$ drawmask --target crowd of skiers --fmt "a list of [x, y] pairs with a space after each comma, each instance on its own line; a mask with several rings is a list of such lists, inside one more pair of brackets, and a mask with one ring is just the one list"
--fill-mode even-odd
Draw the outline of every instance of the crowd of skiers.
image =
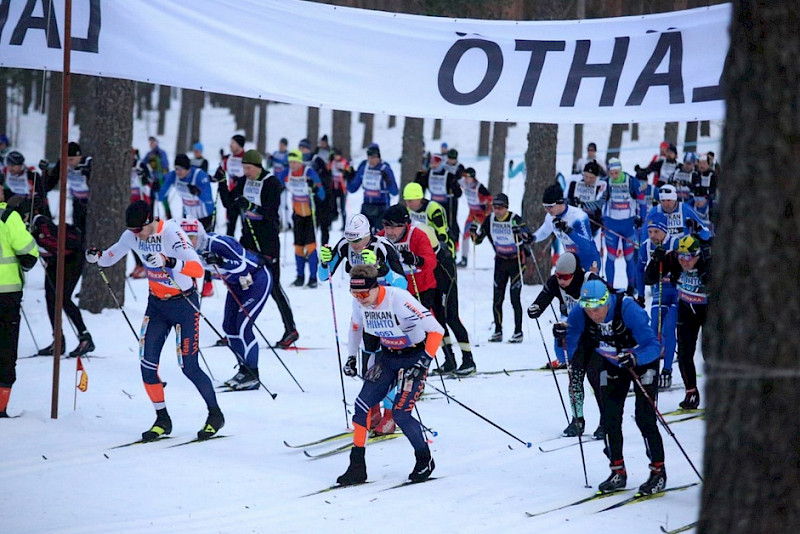
[[[296, 271], [292, 286], [314, 288], [342, 266], [349, 275], [354, 302], [346, 374], [366, 379], [356, 404], [354, 443], [349, 469], [338, 481], [348, 485], [365, 481], [364, 445], [367, 433], [394, 433], [397, 423], [414, 446], [417, 462], [410, 478], [417, 482], [428, 477], [435, 467], [417, 421], [411, 415], [439, 347], [445, 358], [437, 373], [464, 376], [477, 372], [469, 337], [459, 317], [457, 267], [466, 267], [468, 244], [489, 241], [494, 249], [493, 333], [488, 342], [503, 341], [503, 303], [508, 286], [514, 317], [514, 331], [507, 342], [522, 343], [522, 279], [532, 254], [529, 245], [555, 237], [558, 252], [554, 275], [536, 265], [543, 289], [526, 313], [536, 322], [554, 299], [558, 300], [557, 323], [553, 326], [556, 360], [550, 364], [568, 368], [573, 419], [563, 435], [580, 436], [585, 430], [583, 377], [588, 376], [602, 417], [593, 437], [606, 440], [612, 473], [600, 491], [614, 491], [626, 485], [621, 426], [624, 401], [633, 382], [636, 395], [636, 419], [649, 450], [651, 477], [639, 489], [650, 494], [665, 488], [664, 452], [654, 413], [658, 390], [671, 388], [675, 350], [687, 395], [680, 407], [694, 410], [700, 405], [693, 359], [699, 329], [705, 323], [713, 227], [709, 219], [715, 203], [718, 167], [712, 154], [686, 153], [679, 164], [675, 147], [665, 142], [652, 162], [628, 175], [617, 157], [600, 163], [593, 142], [567, 182], [549, 184], [541, 200], [546, 216], [539, 229], [530, 230], [502, 192], [493, 196], [477, 179], [475, 169], [461, 166], [455, 148], [427, 155], [414, 181], [401, 190], [377, 143], [367, 147], [366, 158], [356, 167], [322, 136], [315, 149], [305, 138], [291, 151], [285, 138], [269, 156], [245, 149], [246, 139], [237, 133], [213, 174], [199, 142], [171, 163], [153, 136], [146, 154], [131, 150], [131, 196], [124, 230], [116, 244], [103, 251], [84, 242], [92, 163], [76, 142], [69, 143], [66, 181], [72, 204], [72, 225], [68, 224], [64, 308], [80, 342], [70, 357], [94, 351], [94, 343], [71, 296], [86, 262], [108, 268], [132, 251], [137, 264], [130, 276], [148, 279], [150, 297], [139, 337], [142, 378], [157, 419], [141, 438], [147, 442], [172, 432], [158, 369], [161, 348], [174, 327], [183, 371], [202, 395], [209, 413], [197, 439], [212, 437], [225, 424], [211, 381], [198, 364], [199, 298], [213, 295], [213, 279], [221, 279], [227, 290], [222, 343], [232, 349], [240, 368], [225, 385], [234, 391], [260, 388], [255, 320], [271, 295], [281, 314], [285, 332], [276, 346], [290, 348], [299, 337], [291, 307], [280, 282], [280, 232], [292, 230]], [[15, 299], [22, 282], [17, 268], [30, 269], [40, 256], [46, 271], [46, 297], [51, 323], [54, 315], [56, 233], [45, 195], [60, 181], [59, 165], [42, 160], [35, 169], [0, 135], [0, 155], [4, 160], [0, 213], [4, 253], [16, 258], [3, 299]], [[11, 389], [19, 326], [19, 306], [12, 302], [2, 311], [3, 335], [16, 338], [0, 350], [0, 413], [4, 415]], [[346, 195], [364, 189], [360, 213], [346, 217]], [[616, 258], [626, 262], [624, 291], [614, 290]], [[218, 198], [226, 211], [226, 235], [216, 233]], [[343, 238], [331, 244], [330, 229], [341, 213]], [[169, 195], [174, 188], [183, 206], [180, 214], [170, 212]], [[460, 230], [458, 204], [463, 194], [470, 209]], [[452, 330], [462, 355], [458, 364], [448, 330]], [[649, 315], [645, 310], [647, 286], [652, 297]], [[38, 354], [53, 355], [53, 343]], [[402, 195], [403, 203], [391, 204], [395, 195]], [[233, 238], [241, 221], [240, 239]]]

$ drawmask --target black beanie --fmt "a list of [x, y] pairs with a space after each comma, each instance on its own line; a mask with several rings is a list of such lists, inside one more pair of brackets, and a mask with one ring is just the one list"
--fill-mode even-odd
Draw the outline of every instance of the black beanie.
[[178, 154], [175, 158], [174, 163], [175, 167], [181, 167], [188, 170], [191, 166], [191, 162], [186, 154]]
[[599, 176], [601, 173], [600, 168], [596, 161], [589, 161], [584, 167], [583, 172], [587, 172], [596, 176]]
[[232, 136], [232, 140], [234, 140], [240, 147], [244, 148], [244, 146], [246, 142], [246, 140], [244, 136], [239, 134], [235, 134], [237, 135]]
[[81, 156], [82, 154], [81, 149], [78, 143], [74, 142], [69, 142], [68, 145], [68, 157], [72, 157]]
[[564, 201], [563, 191], [559, 183], [555, 183], [545, 189], [543, 196], [542, 203], [545, 204], [562, 204], [566, 201]]
[[503, 193], [499, 193], [493, 198], [492, 205], [495, 206], [500, 206], [509, 207], [509, 199], [507, 195]]
[[398, 224], [405, 224], [410, 222], [410, 217], [407, 208], [398, 204], [396, 204], [389, 207], [383, 216], [383, 220], [391, 223]]
[[150, 213], [150, 207], [143, 199], [130, 204], [126, 210], [126, 226], [129, 228], [141, 228], [151, 222]]

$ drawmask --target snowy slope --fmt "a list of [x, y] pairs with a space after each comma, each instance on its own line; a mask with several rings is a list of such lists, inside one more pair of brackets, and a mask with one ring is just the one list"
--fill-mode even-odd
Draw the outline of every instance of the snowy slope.
[[[226, 418], [225, 439], [174, 448], [169, 446], [192, 438], [205, 419], [205, 408], [197, 392], [177, 367], [169, 337], [159, 373], [169, 384], [165, 392], [174, 427], [170, 441], [118, 449], [110, 448], [136, 439], [153, 422], [153, 410], [141, 385], [135, 339], [118, 309], [84, 315], [97, 347], [95, 358], [85, 360], [90, 389], [77, 395], [78, 408], [73, 412], [74, 360], [62, 360], [58, 420], [50, 419], [52, 358], [19, 359], [9, 411], [22, 417], [1, 422], [0, 465], [6, 489], [0, 522], [8, 533], [79, 532], [355, 532], [370, 528], [397, 528], [397, 520], [430, 532], [582, 532], [614, 527], [615, 532], [659, 532], [659, 525], [673, 528], [696, 520], [699, 504], [699, 487], [600, 514], [593, 513], [624, 497], [615, 497], [529, 519], [524, 513], [547, 510], [593, 493], [586, 489], [578, 446], [544, 454], [536, 446], [559, 435], [566, 422], [551, 373], [535, 371], [445, 381], [451, 395], [533, 446], [529, 449], [429, 388], [419, 407], [424, 423], [439, 432], [432, 445], [438, 479], [418, 486], [381, 491], [404, 480], [415, 462], [410, 445], [402, 438], [368, 447], [367, 464], [371, 484], [308, 497], [301, 496], [331, 485], [347, 466], [346, 454], [313, 461], [282, 442], [300, 443], [344, 430], [345, 424], [329, 290], [326, 283], [315, 289], [287, 288], [300, 330], [299, 345], [312, 350], [278, 352], [306, 391], [302, 393], [261, 339], [261, 377], [278, 398], [274, 401], [263, 391], [219, 394], [219, 401]], [[537, 325], [525, 317], [525, 341], [520, 345], [485, 343], [491, 331], [492, 253], [489, 244], [477, 248], [477, 264], [459, 272], [461, 318], [471, 335], [479, 371], [541, 367], [548, 359]], [[29, 276], [23, 306], [40, 347], [49, 343], [51, 335], [44, 304], [43, 273], [38, 268]], [[294, 145], [305, 133], [305, 109], [286, 105], [269, 106], [269, 144], [272, 149], [281, 135]], [[478, 123], [445, 121], [443, 139], [461, 151], [462, 160], [486, 176], [489, 161], [474, 158]], [[628, 403], [625, 420], [626, 454], [630, 489], [646, 480], [648, 461]], [[206, 108], [203, 123], [203, 141], [213, 169], [218, 148], [227, 146], [234, 120], [222, 110]], [[648, 161], [660, 140], [663, 125], [641, 125], [642, 141], [632, 145], [626, 137], [622, 158], [625, 165]], [[696, 477], [669, 435], [663, 432], [670, 486], [695, 482]], [[673, 426], [676, 435], [696, 465], [702, 465], [703, 421], [695, 420]], [[386, 159], [397, 168], [402, 128], [386, 130], [387, 117], [376, 117], [376, 137]], [[224, 348], [205, 348], [203, 353], [218, 383], [234, 375], [235, 358]], [[584, 444], [589, 484], [595, 488], [609, 473], [599, 442]], [[22, 146], [29, 161], [36, 161], [43, 119], [23, 118]], [[134, 280], [124, 308], [137, 329], [146, 304], [146, 282]], [[350, 304], [346, 282], [339, 273], [332, 281], [340, 332], [347, 332]], [[276, 307], [269, 303], [257, 323], [272, 343], [283, 333]], [[216, 281], [216, 294], [203, 302], [203, 312], [220, 329], [225, 289]], [[512, 127], [508, 143], [509, 157], [519, 160], [525, 149], [527, 127]], [[571, 127], [560, 128], [558, 166], [565, 171], [571, 163]], [[283, 285], [294, 277], [290, 234], [284, 234]], [[507, 182], [513, 209], [518, 210], [524, 182], [519, 177]], [[660, 396], [661, 410], [675, 410], [684, 393], [679, 389]], [[154, 121], [136, 122], [135, 144], [143, 149]], [[602, 151], [609, 127], [586, 127], [585, 141], [596, 140]], [[37, 351], [24, 324], [20, 338], [20, 357]], [[586, 400], [587, 428], [592, 431], [599, 420], [593, 400]], [[552, 350], [551, 315], [540, 320], [548, 352]], [[701, 142], [700, 150], [719, 149], [719, 125], [713, 125], [713, 143]], [[206, 324], [201, 325], [201, 346], [208, 347], [216, 338]], [[354, 379], [344, 380], [350, 405], [360, 389]], [[523, 306], [529, 305], [541, 287], [524, 286]], [[513, 314], [506, 300], [504, 332], [513, 332]], [[165, 139], [173, 139], [177, 121], [173, 109]], [[67, 350], [75, 347], [75, 337], [66, 325]], [[323, 113], [321, 132], [329, 132], [329, 114]], [[562, 394], [566, 394], [566, 375], [557, 376]], [[361, 124], [354, 123], [353, 139], [361, 139]], [[351, 212], [357, 211], [359, 198], [351, 197]], [[161, 142], [173, 159], [170, 143]], [[437, 377], [429, 383], [442, 389]]]

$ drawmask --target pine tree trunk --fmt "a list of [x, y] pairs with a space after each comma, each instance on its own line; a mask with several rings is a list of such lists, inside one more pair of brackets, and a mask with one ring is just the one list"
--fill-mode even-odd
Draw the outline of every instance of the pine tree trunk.
[[700, 136], [705, 137], [710, 137], [710, 122], [708, 121], [701, 121], [700, 124]]
[[306, 137], [313, 146], [316, 146], [316, 143], [319, 138], [320, 109], [316, 107], [309, 107], [307, 115], [307, 130]]
[[639, 140], [639, 123], [633, 123], [631, 126], [631, 141], [635, 141], [634, 142]]
[[374, 128], [374, 114], [370, 113], [360, 113], [359, 117], [359, 121], [364, 124], [364, 133], [362, 141], [362, 146], [361, 148], [365, 149], [372, 143]]
[[72, 100], [75, 110], [75, 123], [80, 126], [80, 143], [82, 151], [87, 154], [94, 154], [100, 140], [97, 127], [98, 115], [97, 95], [99, 78], [85, 75], [72, 75], [70, 80], [75, 82], [75, 91], [69, 92], [76, 97]]
[[[574, 124], [573, 141], [573, 168], [575, 163], [582, 158], [583, 154], [583, 134], [584, 128], [583, 124]], [[571, 174], [572, 169], [570, 169]]]
[[189, 137], [189, 144], [187, 148], [189, 151], [192, 145], [200, 140], [201, 134], [202, 112], [205, 102], [205, 92], [201, 91], [191, 90], [192, 97], [191, 118], [191, 127]]
[[186, 89], [181, 89], [181, 103], [176, 141], [176, 154], [186, 153], [189, 142], [189, 137], [190, 123], [192, 111], [191, 111], [193, 103], [190, 90]]
[[423, 146], [423, 135], [424, 119], [420, 118], [406, 117], [404, 121], [403, 142], [403, 147], [401, 167], [401, 183], [399, 186], [402, 199], [402, 191], [405, 185], [413, 181], [417, 173], [420, 169], [424, 151]]
[[500, 122], [493, 122], [493, 130], [489, 173], [488, 188], [493, 195], [503, 192], [503, 182], [505, 175], [505, 161], [506, 143], [508, 131], [508, 123]]
[[6, 76], [0, 73], [0, 129], [3, 133], [8, 131], [7, 125], [8, 119], [8, 101], [7, 94], [8, 86]]
[[687, 121], [686, 126], [685, 135], [683, 149], [684, 153], [689, 152], [696, 152], [697, 150], [698, 129], [699, 123], [696, 121]]
[[331, 146], [341, 150], [344, 157], [349, 159], [351, 154], [351, 128], [352, 114], [348, 111], [344, 111], [334, 110], [332, 118], [332, 133]]
[[612, 124], [606, 156], [606, 164], [611, 157], [619, 158], [622, 144], [623, 133], [628, 129], [628, 124]]
[[244, 130], [245, 139], [249, 140], [253, 140], [255, 131], [255, 119], [256, 99], [250, 98], [244, 98], [242, 103], [243, 107], [242, 124], [241, 128]]
[[[558, 128], [558, 124], [549, 124], [531, 123], [529, 127], [528, 142], [528, 148], [525, 155], [526, 171], [526, 177], [525, 190], [522, 205], [522, 218], [532, 230], [538, 228], [542, 223], [546, 214], [541, 207], [544, 190], [555, 182], [556, 168], [556, 155]], [[551, 263], [551, 240], [547, 239], [531, 247], [536, 258], [536, 262], [528, 258], [525, 271], [523, 281], [526, 285], [542, 283], [542, 278], [549, 275]], [[536, 272], [536, 263], [541, 268], [542, 272]]]
[[169, 86], [161, 85], [159, 87], [158, 110], [157, 136], [163, 136], [165, 131], [166, 111], [170, 109], [170, 101], [171, 91]]
[[388, 129], [392, 129], [392, 128], [396, 127], [396, 116], [394, 115], [390, 115], [388, 121]]
[[60, 157], [60, 148], [62, 105], [62, 84], [63, 76], [61, 72], [50, 71], [49, 76], [47, 102], [47, 113], [45, 137], [45, 159], [54, 162]]
[[267, 117], [269, 101], [265, 100], [258, 101], [258, 108], [259, 112], [258, 114], [257, 137], [257, 149], [262, 155], [267, 153]]
[[668, 143], [673, 144], [677, 146], [679, 122], [666, 122], [664, 129], [664, 140]]
[[710, 534], [800, 532], [800, 415], [800, 376], [798, 372], [800, 297], [797, 286], [800, 257], [800, 181], [786, 178], [786, 170], [800, 167], [797, 140], [800, 136], [800, 107], [789, 104], [800, 100], [800, 85], [786, 81], [800, 79], [800, 35], [797, 31], [800, 7], [797, 2], [733, 2], [732, 7], [730, 45], [724, 75], [726, 114], [722, 153], [725, 173], [714, 252], [720, 252], [715, 258], [709, 315], [702, 337], [707, 369], [705, 450], [703, 455], [705, 476], [698, 532]]
[[484, 157], [489, 156], [490, 150], [490, 145], [491, 127], [492, 123], [489, 121], [480, 121], [479, 139], [478, 148], [478, 157]]
[[[90, 198], [88, 208], [86, 245], [107, 248], [116, 242], [125, 227], [124, 213], [129, 201], [130, 191], [130, 149], [132, 142], [134, 91], [134, 81], [98, 77], [95, 95], [96, 117], [95, 125], [97, 144], [94, 153]], [[96, 267], [87, 264], [84, 268], [80, 294], [80, 307], [94, 313], [116, 306]], [[126, 274], [126, 261], [125, 257], [114, 266], [105, 270], [113, 290], [120, 302], [124, 305], [124, 281]], [[120, 336], [126, 335], [127, 325], [122, 324], [123, 318], [118, 317]]]
[[433, 140], [440, 140], [442, 135], [441, 133], [442, 125], [442, 120], [440, 119], [435, 119], [434, 122], [432, 137]]
[[33, 87], [34, 83], [35, 71], [25, 69], [21, 71], [20, 82], [21, 82], [23, 95], [22, 112], [25, 115], [29, 114], [31, 103], [32, 105], [34, 88]]

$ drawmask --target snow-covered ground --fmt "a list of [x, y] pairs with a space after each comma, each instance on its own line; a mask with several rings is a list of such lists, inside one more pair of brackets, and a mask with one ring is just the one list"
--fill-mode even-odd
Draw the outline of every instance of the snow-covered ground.
[[[174, 448], [169, 446], [192, 438], [206, 418], [205, 406], [191, 383], [180, 372], [168, 339], [160, 370], [174, 427], [170, 441], [118, 449], [111, 447], [135, 440], [153, 422], [153, 409], [141, 385], [137, 343], [118, 309], [84, 315], [96, 345], [96, 357], [83, 360], [90, 379], [87, 393], [77, 392], [77, 410], [73, 411], [75, 361], [62, 359], [58, 419], [50, 419], [52, 358], [19, 359], [9, 412], [23, 416], [1, 422], [0, 467], [6, 489], [0, 515], [3, 533], [76, 532], [356, 532], [368, 529], [397, 529], [397, 521], [430, 532], [598, 532], [608, 528], [620, 533], [658, 532], [660, 526], [675, 528], [697, 519], [700, 489], [696, 487], [607, 512], [594, 513], [624, 497], [617, 496], [528, 519], [524, 512], [542, 512], [588, 495], [578, 446], [543, 454], [537, 445], [558, 435], [567, 424], [551, 373], [537, 370], [445, 381], [449, 394], [533, 446], [528, 448], [429, 388], [419, 407], [424, 423], [438, 432], [431, 447], [437, 464], [434, 482], [382, 491], [405, 480], [415, 460], [410, 445], [402, 438], [367, 447], [368, 485], [307, 497], [302, 496], [330, 485], [348, 466], [346, 454], [313, 461], [282, 442], [301, 443], [346, 429], [328, 284], [314, 289], [286, 287], [297, 320], [302, 350], [278, 352], [307, 392], [300, 391], [262, 340], [260, 371], [263, 382], [278, 395], [274, 401], [263, 391], [218, 394], [226, 420], [224, 439]], [[522, 345], [485, 343], [491, 332], [492, 250], [487, 243], [477, 249], [475, 262], [459, 273], [461, 318], [470, 334], [479, 371], [538, 368], [546, 362], [552, 346], [551, 315], [541, 318], [546, 350], [536, 324], [526, 318]], [[50, 343], [51, 333], [45, 310], [42, 269], [36, 268], [28, 277], [23, 307], [40, 347]], [[478, 122], [444, 121], [442, 138], [485, 178], [489, 160], [476, 158]], [[305, 133], [305, 108], [271, 104], [268, 117], [270, 150], [285, 135], [293, 146]], [[644, 445], [633, 420], [633, 402], [628, 403], [624, 425], [630, 489], [640, 485], [648, 476]], [[215, 155], [235, 131], [232, 117], [223, 110], [205, 108], [201, 139], [215, 169]], [[642, 124], [639, 143], [625, 137], [621, 160], [626, 167], [649, 161], [663, 135], [663, 124]], [[669, 486], [693, 483], [697, 478], [671, 438], [663, 430]], [[674, 425], [674, 432], [696, 465], [702, 465], [704, 423], [698, 419]], [[23, 118], [19, 144], [31, 163], [41, 157], [44, 119], [33, 116]], [[387, 117], [377, 116], [375, 137], [387, 161], [397, 168], [403, 126], [387, 130]], [[584, 444], [589, 485], [594, 488], [609, 475], [607, 462], [598, 441]], [[203, 354], [218, 384], [234, 374], [235, 358], [224, 348], [203, 348]], [[351, 302], [345, 279], [338, 273], [332, 282], [340, 335], [347, 330]], [[137, 328], [146, 304], [146, 282], [132, 279], [124, 309]], [[283, 333], [277, 309], [269, 302], [257, 323], [272, 343]], [[220, 329], [225, 288], [216, 281], [216, 295], [203, 301], [203, 312]], [[566, 173], [571, 165], [572, 127], [562, 126], [559, 133], [558, 168]], [[527, 126], [510, 129], [508, 157], [519, 161], [525, 150]], [[283, 234], [283, 286], [294, 278], [294, 259], [290, 257], [291, 234]], [[602, 155], [610, 126], [586, 126], [584, 140], [597, 142]], [[134, 144], [144, 150], [156, 120], [136, 122]], [[177, 111], [173, 105], [163, 146], [173, 160]], [[520, 176], [505, 183], [515, 211], [519, 210], [524, 181]], [[678, 389], [659, 396], [661, 411], [675, 410], [684, 393]], [[700, 139], [700, 151], [719, 150], [720, 124], [713, 124], [711, 140]], [[594, 430], [599, 418], [587, 384], [587, 430]], [[20, 357], [37, 351], [24, 324], [20, 338]], [[345, 379], [348, 403], [352, 404], [360, 385], [353, 379]], [[201, 347], [210, 347], [217, 337], [202, 323]], [[513, 313], [506, 299], [504, 323], [507, 336], [513, 331]], [[524, 286], [522, 296], [526, 308], [541, 286]], [[432, 121], [426, 121], [427, 149], [438, 149], [439, 141], [430, 141]], [[330, 133], [330, 114], [323, 111], [320, 133]], [[624, 286], [624, 265], [618, 260], [617, 287]], [[75, 335], [65, 326], [68, 351], [76, 345]], [[566, 398], [567, 376], [558, 374], [561, 393]], [[362, 126], [354, 120], [353, 139], [361, 139]], [[359, 197], [350, 197], [350, 213], [358, 211]], [[442, 389], [441, 380], [432, 378], [430, 384]], [[336, 222], [332, 239], [341, 236]]]

